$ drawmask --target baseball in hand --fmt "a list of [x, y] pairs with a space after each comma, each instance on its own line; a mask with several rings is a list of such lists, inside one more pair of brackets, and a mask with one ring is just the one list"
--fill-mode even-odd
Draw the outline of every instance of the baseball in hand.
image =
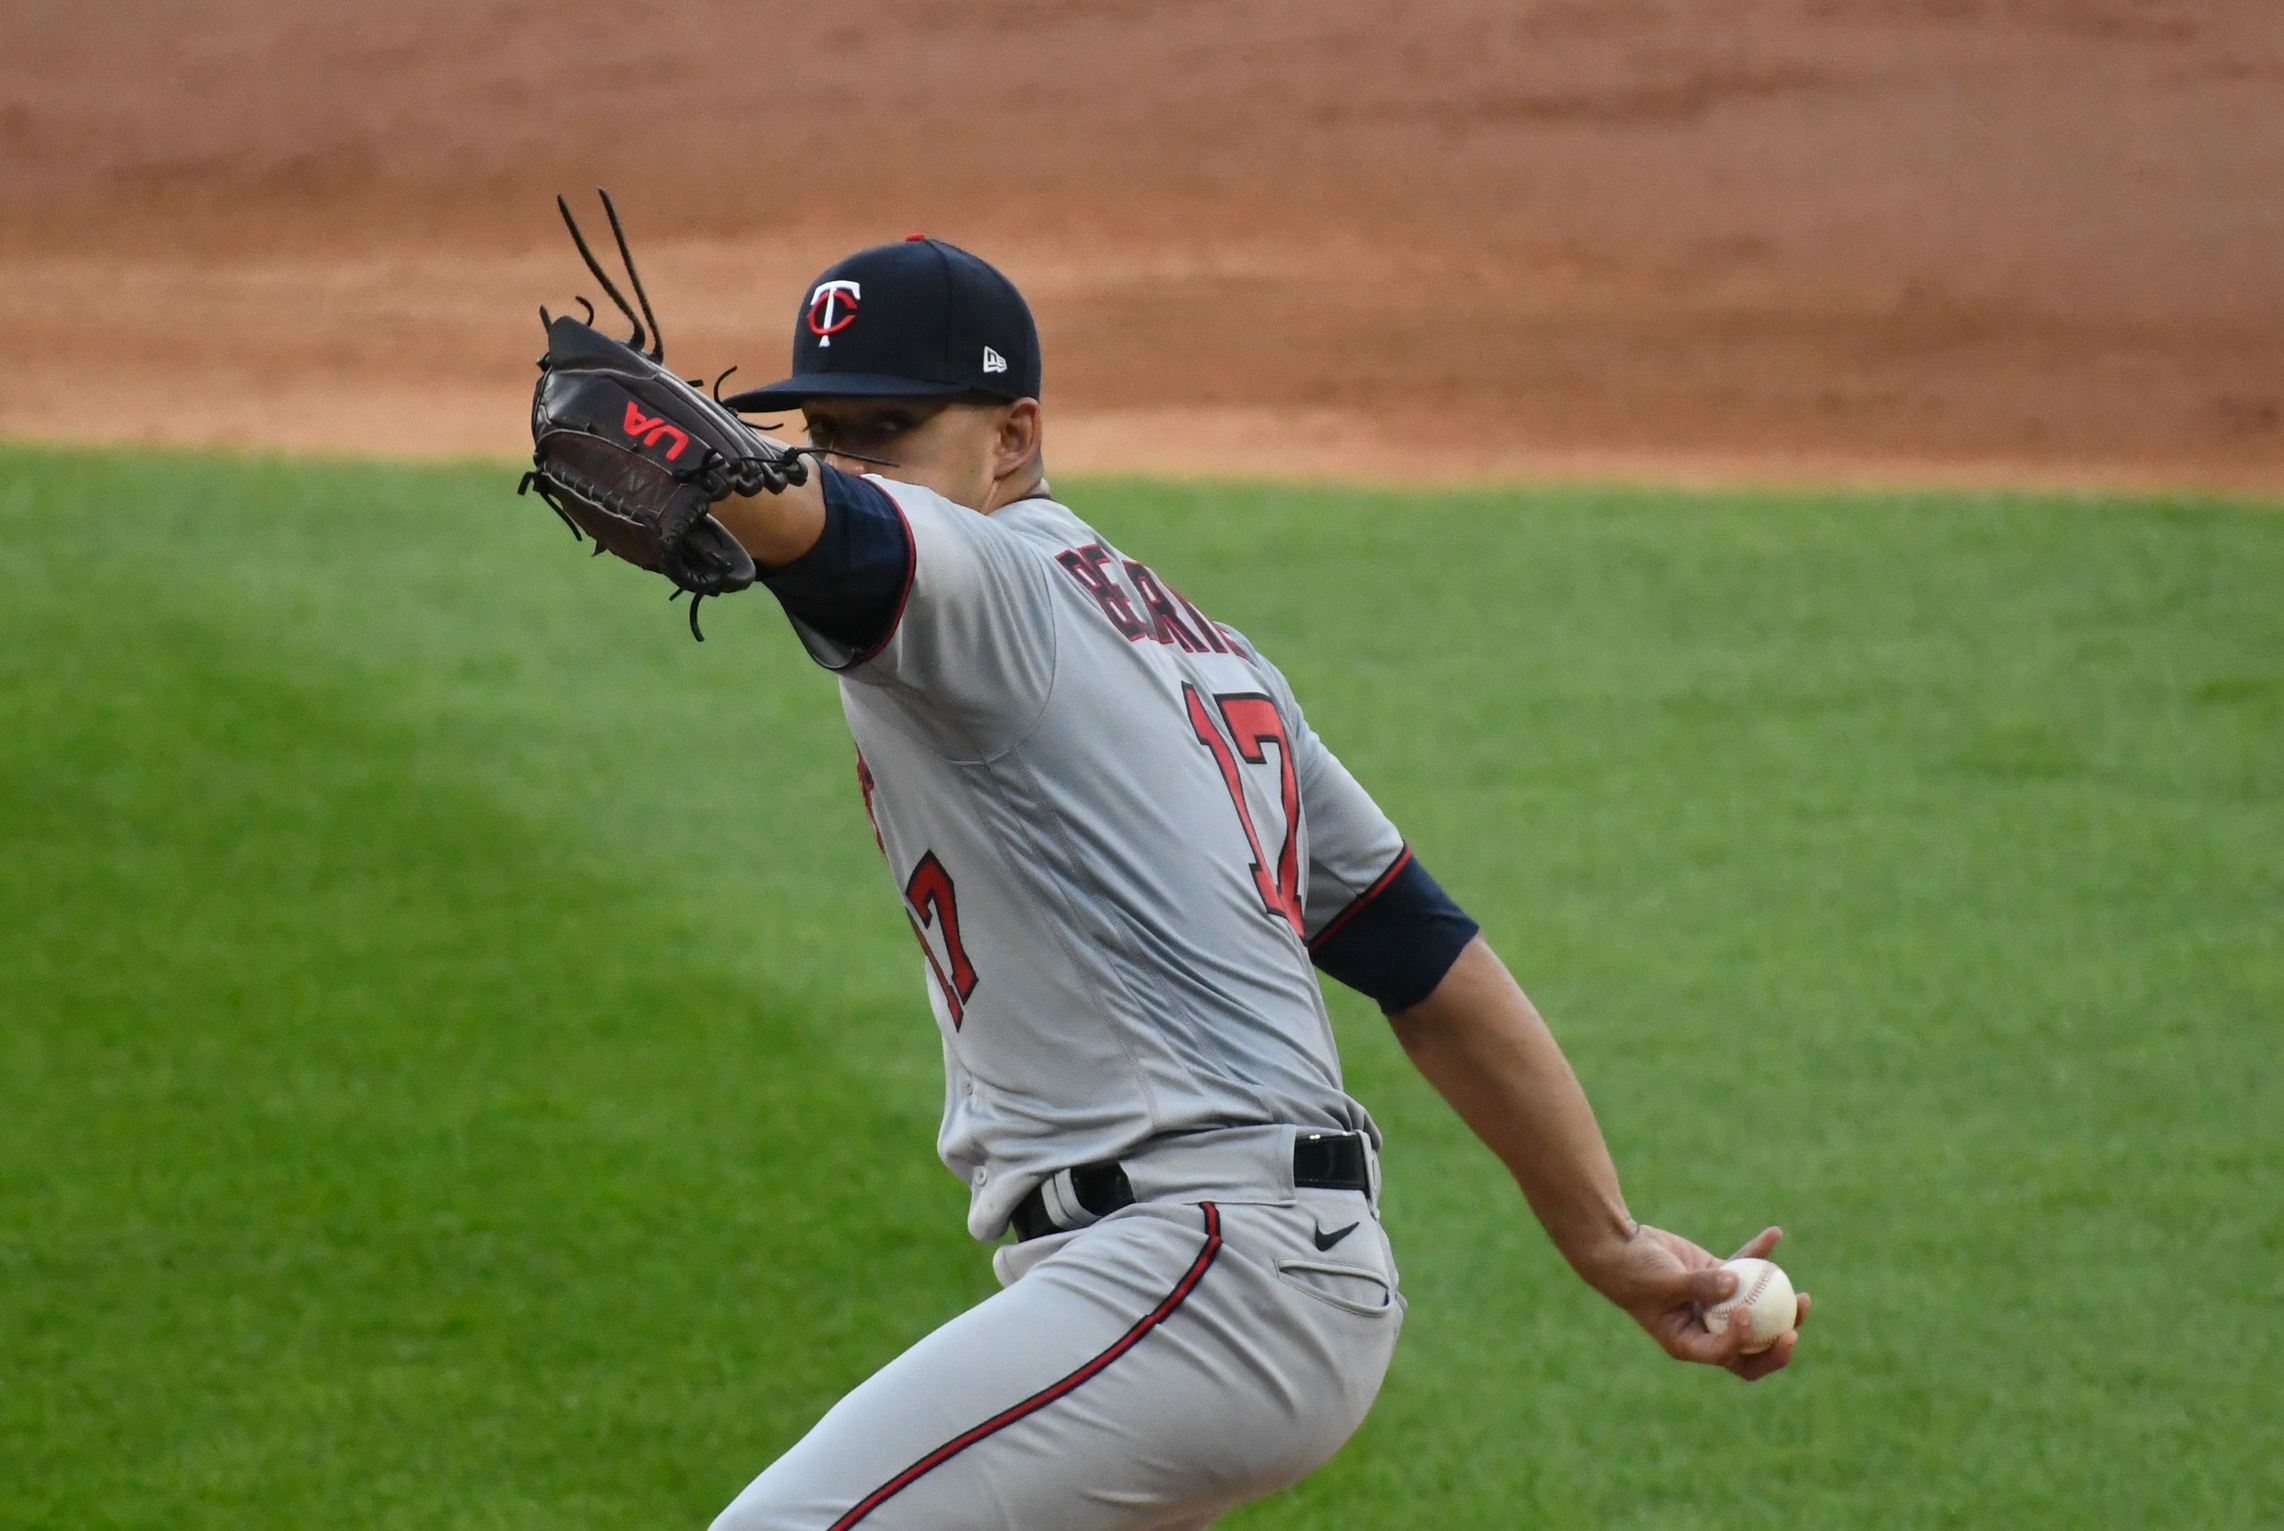
[[1726, 1262], [1724, 1267], [1738, 1274], [1738, 1285], [1734, 1296], [1702, 1310], [1705, 1327], [1716, 1335], [1725, 1333], [1732, 1319], [1740, 1313], [1750, 1316], [1751, 1340], [1745, 1348], [1747, 1354], [1764, 1351], [1797, 1323], [1797, 1301], [1793, 1286], [1784, 1271], [1769, 1260], [1740, 1257]]

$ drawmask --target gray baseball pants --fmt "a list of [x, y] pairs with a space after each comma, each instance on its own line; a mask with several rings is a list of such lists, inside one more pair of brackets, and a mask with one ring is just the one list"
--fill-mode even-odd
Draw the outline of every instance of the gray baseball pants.
[[[712, 1531], [1193, 1531], [1234, 1505], [1293, 1484], [1329, 1458], [1360, 1424], [1381, 1385], [1402, 1321], [1396, 1271], [1371, 1198], [1362, 1192], [1292, 1188], [1289, 1128], [1284, 1133], [1282, 1185], [1240, 1185], [1262, 1168], [1259, 1138], [1206, 1174], [1128, 1165], [1143, 1200], [1089, 1227], [1001, 1248], [994, 1262], [1004, 1290], [930, 1334], [843, 1399], [720, 1514]], [[1189, 1202], [1157, 1193], [1183, 1181], [1235, 1195]]]

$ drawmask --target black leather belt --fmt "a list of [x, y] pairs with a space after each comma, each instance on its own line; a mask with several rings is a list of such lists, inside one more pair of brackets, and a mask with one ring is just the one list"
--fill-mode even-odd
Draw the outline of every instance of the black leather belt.
[[[1371, 1191], [1369, 1154], [1364, 1136], [1358, 1133], [1303, 1131], [1295, 1138], [1292, 1175], [1296, 1187], [1363, 1191]], [[1092, 1219], [1099, 1219], [1132, 1204], [1136, 1198], [1128, 1175], [1116, 1160], [1077, 1166], [1068, 1171], [1069, 1193]], [[1010, 1222], [1020, 1242], [1064, 1230], [1049, 1212], [1045, 1185], [1035, 1187], [1014, 1210]]]

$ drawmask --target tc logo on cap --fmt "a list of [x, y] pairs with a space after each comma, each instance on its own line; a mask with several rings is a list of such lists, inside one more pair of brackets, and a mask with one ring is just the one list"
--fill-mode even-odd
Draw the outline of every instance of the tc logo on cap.
[[807, 326], [818, 338], [821, 347], [830, 347], [832, 335], [847, 327], [857, 315], [861, 291], [859, 282], [844, 279], [821, 282], [813, 292], [808, 306]]

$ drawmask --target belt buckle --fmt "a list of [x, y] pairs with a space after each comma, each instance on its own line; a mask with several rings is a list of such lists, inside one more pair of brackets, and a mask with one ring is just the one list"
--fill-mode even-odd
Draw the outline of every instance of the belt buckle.
[[1361, 1132], [1332, 1132], [1309, 1130], [1295, 1135], [1293, 1155], [1294, 1185], [1299, 1188], [1371, 1190], [1371, 1164], [1365, 1138]]

